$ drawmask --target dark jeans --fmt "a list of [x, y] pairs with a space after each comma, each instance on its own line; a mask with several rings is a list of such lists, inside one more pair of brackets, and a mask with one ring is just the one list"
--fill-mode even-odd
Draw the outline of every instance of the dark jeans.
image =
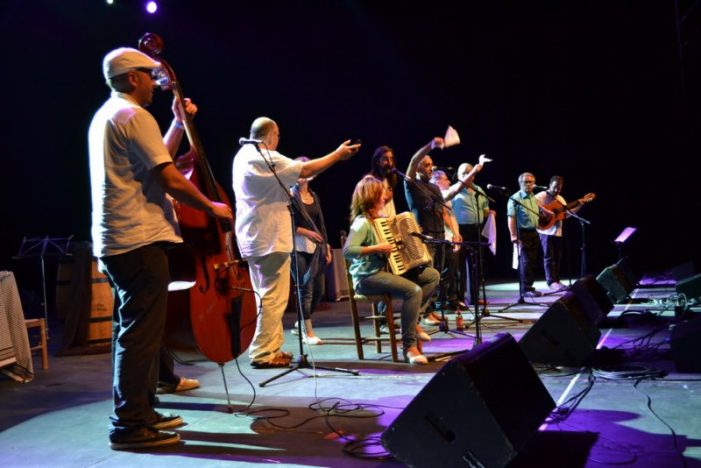
[[521, 248], [519, 260], [520, 280], [523, 292], [534, 290], [533, 285], [535, 279], [535, 270], [538, 258], [538, 254], [539, 238], [538, 234], [535, 230], [529, 231], [519, 230], [519, 238], [521, 242]]
[[564, 241], [562, 237], [540, 234], [540, 240], [544, 255], [544, 266], [546, 281], [548, 285], [550, 285], [555, 282], [560, 282], [560, 270], [563, 252]]
[[[313, 254], [302, 252], [296, 252], [299, 269], [300, 293], [301, 293], [303, 318], [306, 320], [310, 319], [312, 314], [315, 310], [325, 293], [324, 268], [319, 268], [319, 271], [315, 277], [311, 278], [304, 284], [302, 284], [304, 274], [309, 267], [309, 262], [312, 260]], [[292, 273], [294, 278], [295, 265], [293, 256], [292, 267]]]
[[166, 317], [169, 275], [167, 258], [163, 244], [151, 244], [126, 253], [101, 258], [109, 278], [116, 289], [115, 306], [113, 316], [113, 408], [111, 433], [136, 429], [155, 422], [156, 416], [151, 404], [154, 398], [158, 379], [158, 361]]

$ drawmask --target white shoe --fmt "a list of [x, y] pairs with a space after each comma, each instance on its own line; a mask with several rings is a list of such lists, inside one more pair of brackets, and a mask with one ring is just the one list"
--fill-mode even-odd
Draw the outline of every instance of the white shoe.
[[304, 335], [302, 339], [303, 343], [311, 345], [319, 345], [323, 344], [323, 340], [317, 336], [314, 336], [310, 337], [306, 335]]
[[549, 288], [553, 290], [558, 291], [566, 290], [568, 288], [559, 282], [554, 282], [549, 285]]
[[429, 342], [431, 341], [431, 337], [419, 326], [421, 325], [417, 325], [415, 330], [417, 338], [421, 341], [425, 342]]
[[413, 365], [417, 364], [422, 365], [427, 365], [428, 363], [428, 359], [422, 354], [416, 354], [412, 352], [407, 352], [409, 353], [405, 353], [405, 359], [408, 363]]
[[297, 320], [294, 324], [293, 329], [292, 327], [291, 332], [293, 335], [297, 335], [299, 334], [298, 329], [298, 322]]

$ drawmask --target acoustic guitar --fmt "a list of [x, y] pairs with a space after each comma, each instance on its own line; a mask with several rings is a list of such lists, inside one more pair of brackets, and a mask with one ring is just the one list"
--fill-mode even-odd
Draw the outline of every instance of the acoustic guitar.
[[[595, 199], [595, 193], [588, 193], [579, 199], [564, 205], [556, 199], [549, 203], [541, 207], [538, 224], [538, 228], [542, 230], [546, 230], [552, 227], [555, 223], [564, 219], [568, 211], [582, 204], [587, 203]], [[548, 210], [553, 214], [551, 214], [544, 210]]]

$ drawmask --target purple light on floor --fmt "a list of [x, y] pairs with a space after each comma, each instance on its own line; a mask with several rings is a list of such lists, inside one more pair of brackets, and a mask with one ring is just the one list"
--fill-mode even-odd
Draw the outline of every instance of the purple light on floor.
[[146, 10], [148, 13], [153, 14], [157, 11], [158, 7], [157, 3], [154, 1], [149, 1], [146, 5]]

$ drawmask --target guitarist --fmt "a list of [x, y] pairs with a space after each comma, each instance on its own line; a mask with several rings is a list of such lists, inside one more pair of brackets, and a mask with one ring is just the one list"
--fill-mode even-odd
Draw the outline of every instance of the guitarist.
[[560, 281], [560, 270], [564, 244], [563, 235], [563, 222], [569, 211], [575, 213], [583, 207], [585, 200], [581, 199], [569, 204], [569, 206], [561, 194], [564, 182], [563, 176], [555, 175], [550, 178], [547, 190], [537, 193], [535, 197], [541, 209], [541, 216], [537, 230], [544, 254], [544, 266], [546, 281], [550, 289], [557, 291], [568, 289]]

